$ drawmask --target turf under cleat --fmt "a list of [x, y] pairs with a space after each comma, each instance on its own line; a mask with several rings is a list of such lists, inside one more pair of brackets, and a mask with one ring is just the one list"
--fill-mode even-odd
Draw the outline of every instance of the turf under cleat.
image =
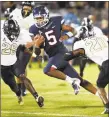
[[109, 108], [105, 108], [105, 110], [100, 114], [109, 114]]
[[18, 101], [19, 105], [23, 105], [24, 104], [22, 96], [18, 96]]
[[38, 96], [36, 99], [36, 101], [39, 106], [40, 107], [44, 106], [44, 98], [42, 96]]
[[80, 80], [78, 78], [76, 81], [75, 79], [73, 83], [72, 84], [73, 89], [74, 87], [74, 92], [76, 96], [79, 92], [80, 88]]

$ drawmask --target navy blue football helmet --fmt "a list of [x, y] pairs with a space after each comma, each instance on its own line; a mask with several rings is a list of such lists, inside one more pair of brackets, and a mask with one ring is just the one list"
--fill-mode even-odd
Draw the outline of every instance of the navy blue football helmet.
[[36, 24], [37, 27], [40, 28], [46, 25], [49, 21], [49, 9], [48, 11], [47, 7], [43, 6], [39, 6], [33, 9], [33, 16], [35, 20]]

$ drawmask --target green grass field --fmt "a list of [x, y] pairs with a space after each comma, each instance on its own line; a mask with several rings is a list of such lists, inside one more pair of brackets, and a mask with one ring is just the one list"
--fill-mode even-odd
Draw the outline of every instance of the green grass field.
[[[17, 103], [17, 99], [15, 95], [3, 81], [1, 81], [1, 117], [106, 117], [109, 115], [102, 115], [100, 114], [104, 109], [103, 105], [101, 101], [98, 96], [93, 95], [87, 91], [82, 88], [81, 89], [79, 94], [78, 95], [74, 95], [74, 92], [72, 88], [69, 84], [64, 81], [59, 80], [51, 77], [51, 78], [43, 74], [43, 70], [42, 69], [38, 69], [37, 66], [33, 65], [33, 69], [28, 69], [28, 77], [32, 79], [31, 80], [34, 86], [39, 93], [40, 95], [44, 96], [45, 100], [45, 104], [43, 108], [39, 108], [34, 99], [31, 95], [30, 93], [26, 96], [24, 98], [24, 102], [25, 102], [23, 106], [21, 106]], [[95, 85], [96, 83], [97, 76], [99, 72], [99, 71], [96, 65], [91, 64], [90, 66], [89, 64], [85, 70], [85, 72], [84, 79], [88, 79], [89, 81]], [[76, 67], [75, 68], [78, 72], [78, 67]]]

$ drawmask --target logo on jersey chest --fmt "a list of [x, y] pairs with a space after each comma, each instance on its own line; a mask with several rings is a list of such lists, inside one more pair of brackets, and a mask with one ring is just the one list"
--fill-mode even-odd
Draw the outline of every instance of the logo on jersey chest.
[[43, 32], [39, 30], [39, 31], [40, 36]]
[[54, 22], [50, 22], [45, 28], [46, 29], [48, 29], [53, 23]]

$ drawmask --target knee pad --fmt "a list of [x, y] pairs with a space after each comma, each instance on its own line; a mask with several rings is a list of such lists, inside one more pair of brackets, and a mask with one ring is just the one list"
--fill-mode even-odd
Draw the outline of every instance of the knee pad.
[[57, 68], [57, 67], [53, 65], [48, 69], [46, 66], [43, 71], [45, 75], [46, 74], [48, 73], [48, 72], [56, 70]]
[[52, 71], [56, 70], [58, 68], [56, 66], [52, 65], [49, 71], [49, 72]]

